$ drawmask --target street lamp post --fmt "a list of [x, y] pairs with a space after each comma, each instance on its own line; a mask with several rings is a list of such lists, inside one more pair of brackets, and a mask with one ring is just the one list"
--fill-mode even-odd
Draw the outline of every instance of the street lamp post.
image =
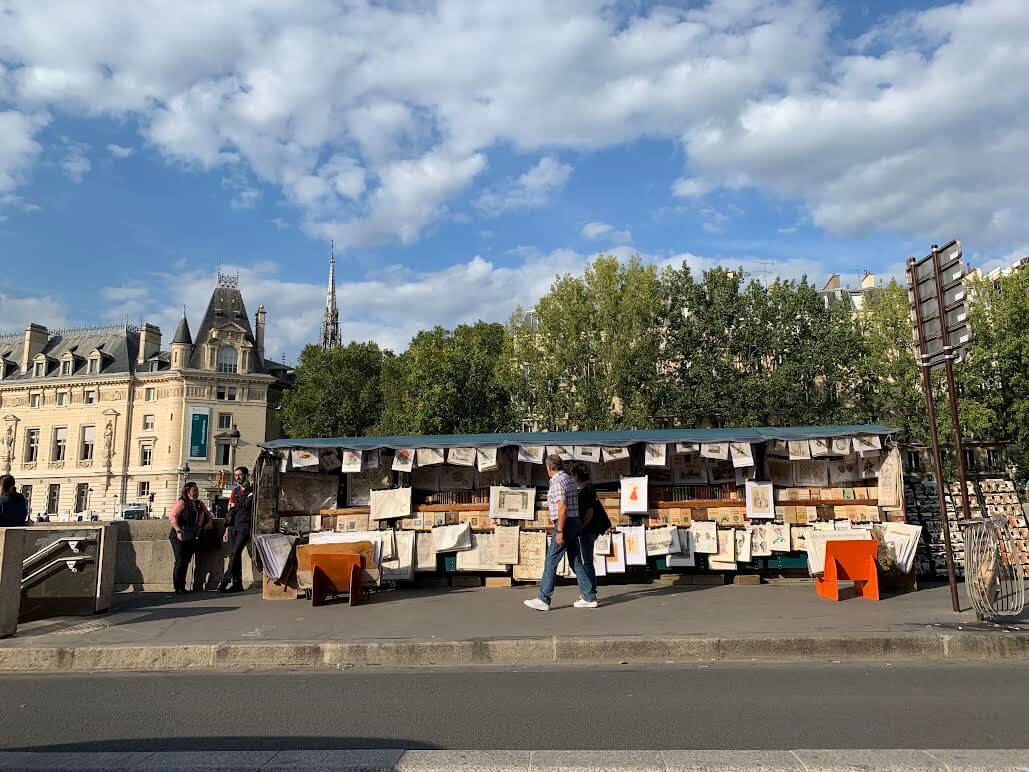
[[241, 435], [236, 424], [232, 424], [231, 432], [228, 435], [231, 449], [230, 468], [230, 473], [235, 469], [236, 463], [236, 452], [239, 445]]

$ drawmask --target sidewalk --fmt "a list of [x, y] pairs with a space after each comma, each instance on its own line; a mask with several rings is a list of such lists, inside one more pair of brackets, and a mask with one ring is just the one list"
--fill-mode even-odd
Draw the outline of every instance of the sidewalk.
[[577, 594], [573, 586], [558, 587], [552, 611], [541, 613], [523, 607], [522, 600], [534, 596], [535, 588], [409, 589], [377, 593], [368, 604], [352, 608], [344, 604], [315, 608], [305, 601], [263, 601], [259, 594], [178, 596], [162, 593], [119, 594], [110, 615], [43, 620], [20, 627], [16, 636], [0, 642], [0, 671], [159, 670], [181, 667], [247, 668], [370, 665], [484, 664], [591, 661], [676, 661], [706, 659], [849, 659], [1029, 656], [1029, 615], [1003, 625], [976, 622], [973, 612], [951, 613], [948, 587], [938, 586], [873, 602], [855, 598], [835, 603], [817, 597], [811, 584], [744, 586], [666, 586], [653, 584], [604, 587], [600, 609], [583, 610], [570, 607]]

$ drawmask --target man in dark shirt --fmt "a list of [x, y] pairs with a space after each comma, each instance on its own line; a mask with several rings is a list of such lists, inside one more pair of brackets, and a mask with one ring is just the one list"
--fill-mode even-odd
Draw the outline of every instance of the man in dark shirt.
[[7, 474], [0, 477], [0, 527], [24, 526], [27, 522], [28, 516], [28, 506], [25, 497], [15, 489], [16, 480], [13, 476]]
[[218, 588], [218, 592], [242, 592], [242, 555], [250, 540], [253, 504], [253, 488], [249, 480], [249, 473], [246, 467], [236, 467], [233, 475], [235, 484], [230, 494], [229, 505], [226, 521], [226, 529], [223, 540], [230, 544], [230, 557], [226, 572]]

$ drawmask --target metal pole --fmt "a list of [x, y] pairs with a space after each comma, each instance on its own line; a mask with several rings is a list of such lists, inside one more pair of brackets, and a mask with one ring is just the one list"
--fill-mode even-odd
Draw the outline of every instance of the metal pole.
[[929, 367], [925, 364], [926, 348], [922, 323], [921, 300], [914, 264], [914, 258], [909, 258], [907, 265], [910, 286], [913, 294], [919, 353], [919, 359], [930, 427], [930, 435], [937, 491], [938, 502], [944, 538], [945, 556], [953, 611], [960, 612], [960, 607], [957, 588], [956, 574], [945, 499], [942, 463], [940, 453], [937, 422]]
[[938, 313], [940, 321], [943, 346], [949, 409], [960, 485], [964, 520], [972, 519], [968, 495], [966, 468], [953, 372], [954, 353], [950, 345], [950, 337], [947, 327], [942, 279], [939, 262], [939, 250], [937, 245], [932, 245], [932, 258], [937, 297]]

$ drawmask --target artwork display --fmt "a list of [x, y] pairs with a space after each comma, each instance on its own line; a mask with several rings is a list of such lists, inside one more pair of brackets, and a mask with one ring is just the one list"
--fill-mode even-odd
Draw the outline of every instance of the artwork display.
[[834, 437], [831, 441], [831, 445], [832, 455], [836, 455], [845, 456], [851, 454], [852, 442], [850, 437]]
[[679, 538], [680, 534], [678, 527], [670, 525], [658, 528], [647, 529], [645, 535], [647, 556], [664, 556], [681, 552], [681, 547]]
[[512, 571], [513, 579], [520, 581], [539, 581], [542, 577], [545, 561], [547, 542], [547, 533], [527, 531], [520, 534], [519, 541], [518, 563], [513, 566]]
[[425, 467], [418, 466], [411, 474], [411, 483], [413, 487], [428, 491], [439, 491], [441, 475], [442, 465], [435, 465], [431, 466]]
[[490, 506], [489, 513], [492, 518], [523, 520], [533, 520], [535, 516], [536, 489], [532, 487], [528, 488], [519, 488], [500, 486], [490, 486]]
[[832, 455], [832, 449], [830, 440], [826, 438], [817, 438], [809, 441], [810, 447], [810, 455], [814, 458], [818, 458]]
[[752, 558], [752, 532], [748, 529], [735, 529], [735, 558], [737, 562], [744, 563], [749, 563]]
[[873, 451], [871, 455], [862, 455], [859, 459], [859, 464], [860, 475], [862, 479], [874, 479], [879, 476], [881, 463], [881, 451]]
[[793, 526], [790, 531], [790, 535], [791, 551], [806, 551], [807, 547], [807, 540], [808, 534], [813, 530], [809, 527], [801, 526]]
[[475, 471], [472, 466], [451, 466], [448, 464], [441, 468], [439, 474], [439, 491], [471, 490], [473, 486]]
[[746, 497], [747, 517], [751, 519], [774, 519], [775, 514], [774, 495], [774, 485], [770, 482], [763, 482], [747, 481], [746, 486]]
[[789, 458], [791, 461], [811, 459], [810, 443], [806, 440], [788, 441]]
[[713, 554], [718, 552], [718, 532], [717, 523], [710, 521], [694, 521], [690, 528], [693, 538], [694, 550], [699, 553]]
[[629, 457], [605, 461], [597, 466], [596, 471], [596, 475], [591, 478], [595, 483], [602, 482], [617, 482], [623, 477], [628, 476], [631, 472], [631, 463]]
[[709, 556], [708, 563], [709, 568], [716, 570], [735, 570], [736, 566], [735, 551], [736, 544], [735, 537], [735, 531], [727, 529], [720, 529], [717, 536], [718, 542], [718, 552]]
[[877, 450], [881, 450], [882, 446], [880, 437], [877, 435], [856, 435], [853, 439], [853, 446], [855, 451], [859, 453]]
[[741, 487], [745, 486], [747, 482], [756, 478], [756, 468], [752, 466], [746, 466], [748, 467], [735, 468], [735, 483], [737, 487]]
[[370, 520], [380, 520], [411, 517], [412, 508], [412, 488], [397, 488], [395, 489], [373, 490], [370, 494]]
[[544, 464], [544, 454], [545, 450], [544, 446], [519, 446], [517, 458], [519, 462], [525, 462], [535, 464]]
[[437, 559], [434, 547], [433, 537], [431, 531], [420, 531], [416, 533], [415, 548], [415, 572], [435, 571], [437, 568]]
[[436, 465], [442, 465], [445, 461], [445, 456], [444, 449], [438, 448], [418, 448], [416, 452], [416, 460], [418, 467], [426, 467]]
[[736, 471], [730, 460], [712, 460], [708, 462], [708, 475], [711, 483], [715, 484], [734, 483], [736, 478]]
[[642, 526], [625, 526], [619, 528], [618, 532], [623, 535], [625, 554], [625, 559], [626, 565], [646, 565], [647, 554], [646, 537], [646, 529]]
[[790, 524], [773, 523], [768, 524], [769, 542], [769, 548], [774, 552], [787, 552], [791, 551], [791, 528]]
[[371, 470], [378, 469], [380, 465], [380, 450], [378, 449], [367, 451], [362, 453], [363, 467], [366, 470]]
[[498, 448], [476, 448], [476, 455], [477, 467], [480, 472], [494, 471], [498, 469]]
[[640, 477], [622, 477], [620, 484], [620, 500], [622, 513], [646, 513], [648, 509], [648, 476]]
[[718, 442], [716, 443], [701, 443], [700, 455], [705, 458], [721, 460], [729, 460], [729, 442]]
[[458, 571], [489, 571], [506, 572], [509, 566], [497, 560], [496, 541], [495, 535], [491, 533], [472, 534], [471, 549], [457, 552], [456, 559], [456, 567]]
[[611, 553], [605, 559], [607, 573], [625, 573], [626, 567], [626, 554], [625, 535], [619, 532], [611, 533]]
[[829, 462], [829, 475], [830, 483], [834, 485], [840, 483], [855, 482], [862, 479], [859, 463], [859, 459], [852, 457], [840, 460], [833, 460]]
[[878, 507], [899, 508], [903, 500], [903, 475], [901, 458], [899, 449], [893, 447], [883, 458], [879, 468], [877, 490]]
[[675, 450], [676, 454], [683, 454], [698, 453], [700, 450], [700, 443], [694, 442], [686, 442], [684, 443], [676, 443]]
[[680, 456], [674, 456], [672, 462], [673, 480], [676, 484], [701, 485], [708, 483], [708, 472], [707, 463], [699, 456]]
[[395, 451], [391, 469], [395, 471], [410, 473], [412, 471], [415, 455], [415, 449], [399, 449]]
[[795, 476], [796, 484], [801, 486], [820, 487], [828, 487], [829, 483], [829, 462], [825, 460], [810, 459], [795, 461]]
[[294, 468], [305, 468], [314, 466], [318, 466], [320, 461], [318, 452], [310, 449], [293, 449], [290, 454], [291, 463]]
[[666, 557], [668, 568], [695, 567], [696, 563], [695, 547], [693, 534], [691, 528], [679, 528], [679, 542], [681, 550], [679, 554], [671, 554]]
[[666, 465], [667, 445], [663, 443], [645, 443], [644, 456], [646, 466], [664, 467]]
[[730, 445], [730, 451], [731, 459], [735, 468], [752, 467], [754, 463], [753, 451], [751, 443], [745, 442], [732, 442]]
[[768, 455], [780, 457], [788, 458], [789, 454], [788, 444], [787, 441], [778, 439], [772, 440], [768, 447]]
[[674, 471], [668, 467], [650, 467], [647, 471], [650, 485], [671, 485], [674, 481]]
[[416, 531], [393, 531], [394, 556], [389, 559], [384, 559], [381, 564], [381, 580], [386, 581], [413, 581], [415, 568]]
[[595, 446], [574, 446], [572, 454], [574, 460], [592, 463], [599, 463], [601, 457], [600, 448]]
[[521, 529], [517, 526], [495, 526], [494, 530], [495, 550], [495, 559], [497, 563], [514, 565], [519, 562], [519, 540]]
[[363, 452], [359, 451], [345, 449], [340, 450], [341, 467], [341, 471], [347, 473], [354, 473], [362, 471]]
[[770, 536], [770, 526], [766, 524], [755, 525], [750, 528], [751, 538], [751, 553], [752, 557], [763, 557], [772, 555]]
[[447, 525], [434, 527], [432, 531], [435, 553], [461, 551], [471, 549], [471, 527], [468, 522], [455, 525]]
[[319, 452], [319, 468], [323, 471], [329, 472], [336, 471], [341, 469], [341, 462], [339, 454], [334, 448], [329, 450], [323, 450]]
[[594, 568], [595, 575], [598, 577], [602, 577], [607, 576], [607, 559], [605, 555], [595, 553], [593, 556]]
[[546, 446], [546, 456], [557, 455], [563, 460], [573, 460], [572, 450], [572, 446], [556, 445]]
[[607, 533], [598, 535], [594, 543], [594, 554], [606, 555], [610, 554], [611, 548], [611, 543], [610, 534]]
[[449, 448], [446, 454], [446, 462], [451, 465], [466, 467], [471, 467], [475, 465], [476, 461], [476, 452], [474, 448]]
[[817, 531], [811, 530], [806, 537], [806, 546], [809, 570], [812, 575], [824, 573], [826, 550], [826, 544], [830, 541], [871, 540], [872, 536], [871, 532], [863, 529], [853, 529], [845, 531]]

